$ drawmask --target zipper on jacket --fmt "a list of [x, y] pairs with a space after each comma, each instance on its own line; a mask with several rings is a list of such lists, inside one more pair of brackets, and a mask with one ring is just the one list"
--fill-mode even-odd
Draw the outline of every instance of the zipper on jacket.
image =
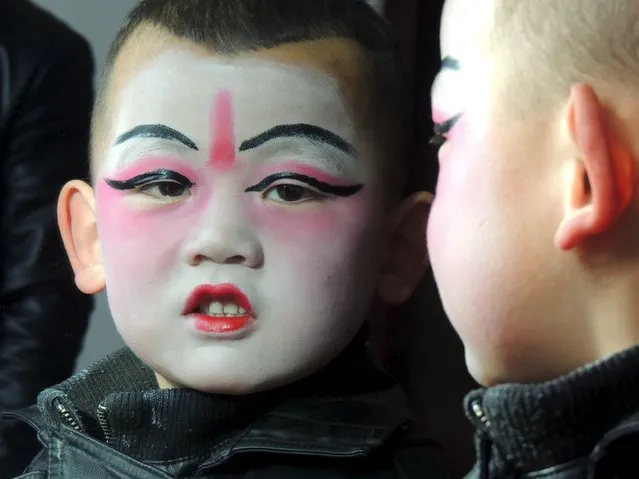
[[489, 427], [491, 423], [487, 415], [483, 409], [481, 404], [479, 400], [475, 400], [471, 405], [472, 411], [475, 416], [480, 422], [484, 427]]
[[484, 410], [479, 400], [472, 401], [471, 408], [473, 413], [480, 423], [479, 432], [479, 479], [489, 479], [489, 469], [491, 450], [491, 441], [487, 431], [487, 429], [492, 424], [488, 416]]
[[55, 402], [55, 407], [64, 423], [73, 429], [80, 432], [82, 431], [82, 427], [78, 421], [74, 417], [70, 410], [63, 404], [61, 400], [57, 399]]
[[110, 427], [108, 421], [107, 415], [109, 411], [104, 404], [100, 404], [97, 409], [97, 414], [99, 423], [104, 435], [106, 444], [109, 445], [111, 441], [112, 436]]

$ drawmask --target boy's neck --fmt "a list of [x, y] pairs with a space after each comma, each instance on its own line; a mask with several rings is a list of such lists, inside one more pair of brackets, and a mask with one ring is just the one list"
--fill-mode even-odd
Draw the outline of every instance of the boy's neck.
[[156, 372], [155, 371], [155, 376], [157, 380], [158, 384], [159, 389], [175, 389], [179, 387], [180, 386], [176, 385]]
[[590, 329], [592, 362], [608, 357], [639, 344], [639, 274], [631, 280], [592, 295], [586, 320]]

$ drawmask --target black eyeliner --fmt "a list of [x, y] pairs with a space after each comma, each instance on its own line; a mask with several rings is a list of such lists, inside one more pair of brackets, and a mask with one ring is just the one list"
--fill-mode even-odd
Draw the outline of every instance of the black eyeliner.
[[164, 181], [173, 181], [187, 187], [192, 187], [196, 185], [183, 175], [174, 171], [165, 169], [160, 169], [155, 171], [138, 175], [127, 180], [120, 181], [109, 179], [105, 179], [105, 182], [114, 189], [125, 191], [126, 190], [132, 190], [153, 182]]
[[344, 197], [352, 196], [360, 191], [364, 185], [360, 184], [341, 186], [331, 185], [306, 175], [290, 172], [282, 172], [270, 175], [257, 184], [246, 189], [245, 192], [263, 192], [276, 181], [286, 179], [293, 179], [305, 183], [323, 193]]
[[434, 124], [432, 137], [429, 140], [429, 144], [437, 148], [441, 147], [445, 143], [446, 139], [445, 135], [452, 129], [462, 116], [462, 113], [458, 113], [444, 122]]
[[444, 135], [450, 131], [460, 119], [463, 113], [459, 113], [443, 122], [434, 124], [434, 131], [436, 135]]

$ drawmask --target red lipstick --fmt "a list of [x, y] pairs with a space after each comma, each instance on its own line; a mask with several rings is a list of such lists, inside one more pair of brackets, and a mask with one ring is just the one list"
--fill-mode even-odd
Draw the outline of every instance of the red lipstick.
[[216, 285], [199, 285], [188, 298], [183, 314], [195, 319], [195, 329], [202, 332], [217, 334], [224, 334], [235, 333], [247, 328], [252, 323], [254, 316], [251, 304], [246, 295], [236, 286], [232, 284], [220, 284]]

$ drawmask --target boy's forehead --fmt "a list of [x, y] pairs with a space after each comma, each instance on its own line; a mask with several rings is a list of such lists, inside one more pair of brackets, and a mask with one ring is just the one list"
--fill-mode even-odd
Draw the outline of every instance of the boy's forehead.
[[269, 86], [260, 75], [267, 71], [269, 77], [290, 77], [292, 81], [299, 80], [311, 86], [332, 90], [350, 105], [357, 101], [356, 92], [361, 91], [359, 83], [364, 81], [365, 59], [361, 48], [354, 42], [345, 39], [329, 38], [308, 42], [287, 44], [273, 48], [239, 53], [229, 56], [216, 53], [204, 46], [176, 37], [161, 29], [142, 26], [127, 42], [118, 56], [110, 80], [110, 101], [116, 102], [134, 79], [150, 68], [170, 74], [171, 70], [176, 72], [187, 65], [192, 68], [198, 62], [200, 68], [216, 69], [221, 82], [226, 80], [237, 81], [232, 76], [241, 77], [256, 85]]
[[503, 61], [505, 53], [510, 45], [494, 45], [494, 29], [498, 28], [499, 10], [507, 0], [447, 0], [443, 10], [440, 39], [442, 61], [439, 72], [431, 88], [431, 94], [436, 110], [444, 109], [449, 113], [457, 113], [465, 109], [469, 102], [485, 99], [478, 92], [485, 92], [498, 89], [501, 81], [500, 73], [507, 64]]
[[[492, 27], [498, 26], [494, 23], [498, 18], [497, 14], [503, 0], [447, 0], [444, 7], [441, 26], [441, 48], [444, 55], [454, 55], [463, 56], [465, 52], [475, 55], [480, 51], [484, 50], [490, 40]], [[504, 44], [503, 49], [508, 47]]]
[[[159, 28], [143, 26], [129, 38], [115, 61], [104, 96], [101, 119], [93, 140], [93, 157], [102, 157], [122, 129], [137, 122], [154, 121], [153, 114], [160, 111], [164, 120], [178, 121], [180, 116], [184, 122], [194, 124], [203, 103], [210, 105], [220, 88], [237, 91], [235, 118], [246, 126], [247, 121], [255, 128], [262, 127], [270, 111], [289, 111], [288, 120], [306, 120], [312, 123], [318, 120], [328, 127], [355, 140], [354, 136], [367, 120], [359, 112], [368, 98], [365, 94], [369, 64], [362, 48], [353, 41], [335, 38], [328, 38], [310, 42], [287, 44], [278, 47], [251, 52], [241, 52], [232, 56], [221, 55], [205, 47], [174, 36]], [[189, 114], [190, 105], [197, 105]]]

